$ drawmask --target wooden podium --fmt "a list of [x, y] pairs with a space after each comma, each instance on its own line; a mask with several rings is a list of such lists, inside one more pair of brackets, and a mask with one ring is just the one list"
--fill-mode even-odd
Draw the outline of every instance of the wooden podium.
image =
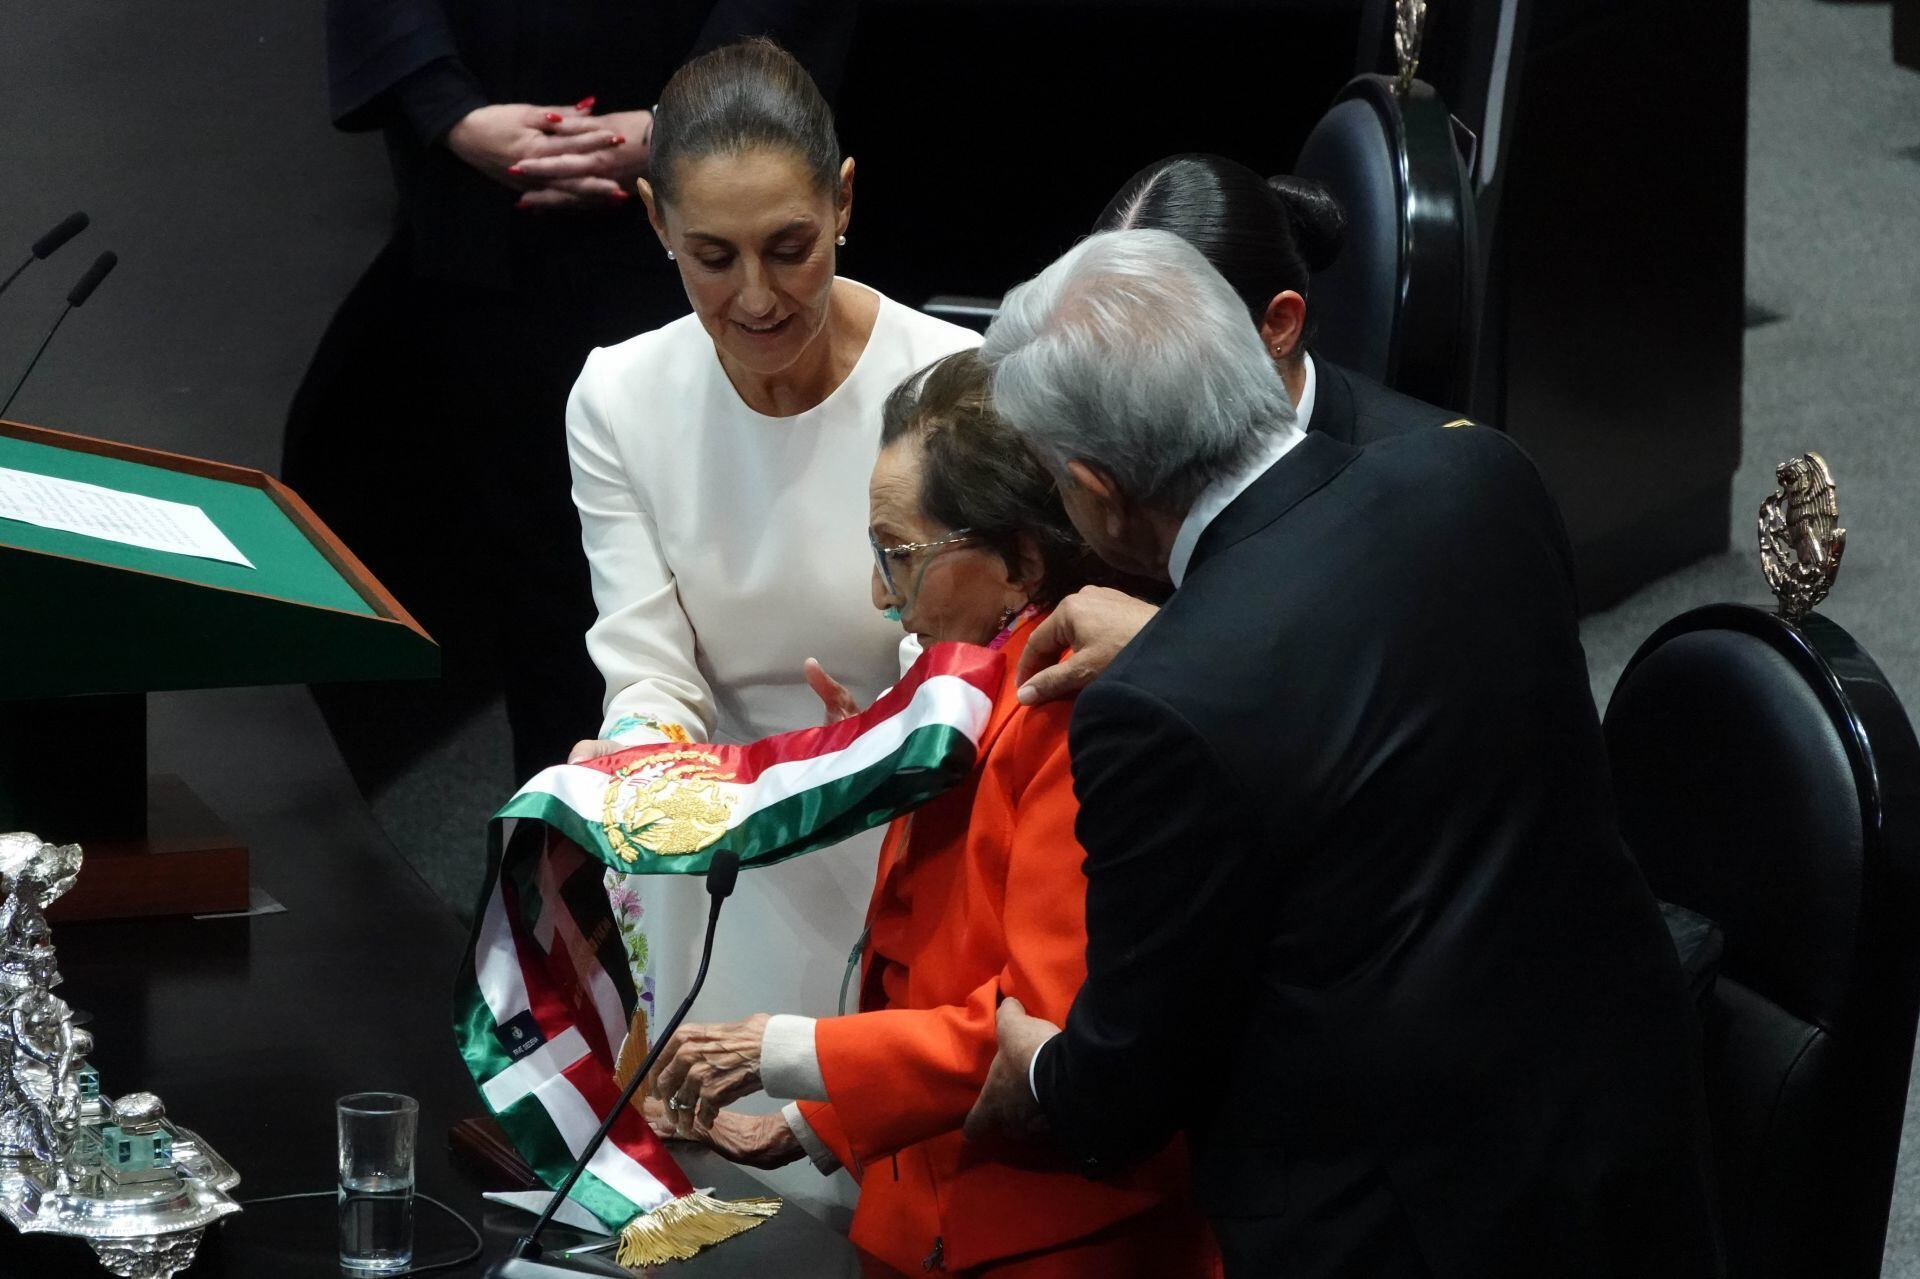
[[91, 870], [52, 913], [60, 920], [244, 911], [250, 901], [246, 851], [178, 778], [147, 776], [145, 694], [153, 691], [266, 684], [433, 677], [439, 672], [438, 646], [294, 493], [263, 472], [0, 420], [0, 467], [198, 506], [254, 567], [160, 551], [0, 518], [0, 830], [30, 830], [48, 840], [83, 842]]

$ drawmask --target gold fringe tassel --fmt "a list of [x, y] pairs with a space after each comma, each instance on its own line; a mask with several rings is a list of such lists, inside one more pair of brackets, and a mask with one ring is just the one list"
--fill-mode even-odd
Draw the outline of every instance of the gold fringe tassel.
[[700, 1190], [666, 1203], [632, 1221], [622, 1230], [616, 1260], [623, 1267], [636, 1268], [690, 1259], [706, 1247], [748, 1231], [780, 1211], [780, 1198], [755, 1198], [722, 1202]]

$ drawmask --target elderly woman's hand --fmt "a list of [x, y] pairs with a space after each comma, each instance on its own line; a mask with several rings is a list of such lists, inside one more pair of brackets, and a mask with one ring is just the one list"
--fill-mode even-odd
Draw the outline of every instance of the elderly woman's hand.
[[711, 1127], [722, 1106], [760, 1090], [762, 1044], [769, 1015], [762, 1013], [731, 1023], [682, 1026], [666, 1044], [655, 1072], [654, 1096], [666, 1100], [670, 1112], [692, 1115], [696, 1126]]
[[675, 1121], [674, 1114], [668, 1111], [664, 1103], [650, 1096], [640, 1096], [638, 1100], [643, 1117], [654, 1135], [663, 1139], [689, 1136], [691, 1131], [684, 1133]]
[[779, 1113], [754, 1116], [723, 1110], [717, 1114], [711, 1127], [696, 1127], [693, 1136], [732, 1162], [763, 1170], [781, 1167], [802, 1157], [804, 1149], [783, 1116]]

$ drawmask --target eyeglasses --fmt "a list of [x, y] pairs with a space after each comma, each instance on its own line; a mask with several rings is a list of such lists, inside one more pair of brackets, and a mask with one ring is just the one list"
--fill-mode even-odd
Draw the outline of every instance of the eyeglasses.
[[891, 570], [890, 560], [905, 566], [915, 554], [940, 547], [972, 540], [974, 536], [972, 529], [961, 529], [943, 538], [926, 542], [907, 543], [883, 547], [869, 529], [869, 540], [874, 556], [876, 568], [889, 595], [899, 595]]

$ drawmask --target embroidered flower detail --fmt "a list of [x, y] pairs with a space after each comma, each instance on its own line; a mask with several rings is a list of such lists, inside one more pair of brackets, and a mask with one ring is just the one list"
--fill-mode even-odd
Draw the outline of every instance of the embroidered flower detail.
[[687, 730], [677, 723], [661, 720], [654, 716], [641, 714], [631, 714], [622, 717], [614, 723], [608, 731], [608, 738], [621, 742], [631, 732], [642, 730], [657, 734], [667, 741], [682, 744], [691, 744], [691, 739]]

